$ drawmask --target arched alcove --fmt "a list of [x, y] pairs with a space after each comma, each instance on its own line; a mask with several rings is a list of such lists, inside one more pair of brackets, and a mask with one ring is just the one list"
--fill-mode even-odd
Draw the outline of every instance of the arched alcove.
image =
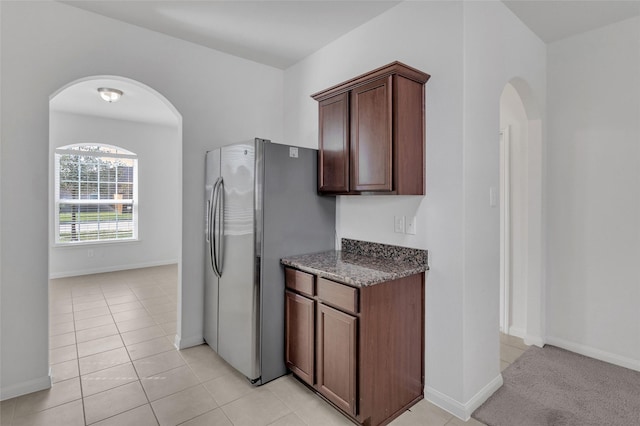
[[[156, 323], [172, 337], [179, 328], [181, 312], [180, 308], [182, 237], [182, 115], [162, 94], [141, 82], [120, 76], [100, 75], [78, 79], [67, 84], [50, 95], [49, 113], [49, 278], [58, 281], [70, 288], [85, 283], [103, 288], [96, 278], [98, 274], [110, 276], [116, 289], [127, 286], [125, 269], [141, 278], [154, 268], [167, 268], [174, 283], [166, 288], [173, 307], [165, 318], [170, 327]], [[107, 315], [116, 311], [104, 290], [104, 301], [96, 297], [95, 313], [86, 318], [97, 317], [101, 308]], [[73, 321], [78, 319], [77, 303], [91, 303], [90, 291], [69, 294], [73, 303]], [[107, 102], [100, 98], [98, 88], [112, 88], [124, 92], [118, 102]], [[62, 176], [60, 171], [62, 155], [79, 158], [70, 174]], [[108, 231], [128, 222], [135, 223], [134, 232], [114, 232], [120, 237], [110, 239]], [[73, 227], [75, 238], [60, 239], [62, 226]], [[70, 177], [79, 181], [64, 188], [66, 194], [61, 198], [60, 181]], [[51, 315], [55, 315], [54, 287], [49, 287]], [[122, 299], [123, 304], [143, 301]], [[90, 230], [86, 237], [82, 229]], [[74, 209], [72, 205], [83, 206]]]
[[523, 338], [526, 344], [544, 345], [543, 233], [542, 162], [542, 120], [538, 104], [528, 83], [520, 78], [514, 78], [505, 85], [500, 101], [501, 133], [501, 184], [504, 194], [501, 209], [501, 325], [506, 333]]

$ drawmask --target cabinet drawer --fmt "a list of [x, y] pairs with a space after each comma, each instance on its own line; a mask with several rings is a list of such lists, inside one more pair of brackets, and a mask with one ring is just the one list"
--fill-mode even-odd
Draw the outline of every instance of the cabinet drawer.
[[306, 295], [313, 297], [314, 295], [314, 275], [293, 269], [289, 268], [285, 268], [285, 281], [286, 287], [293, 290]]
[[357, 313], [358, 311], [358, 290], [355, 288], [319, 277], [318, 279], [317, 290], [318, 298], [325, 302], [348, 312]]

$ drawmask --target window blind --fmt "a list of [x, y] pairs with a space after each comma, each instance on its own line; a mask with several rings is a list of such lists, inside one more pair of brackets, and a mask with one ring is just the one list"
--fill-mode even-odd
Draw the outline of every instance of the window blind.
[[82, 242], [137, 239], [137, 155], [120, 147], [91, 144], [77, 144], [55, 149], [55, 182], [56, 244], [70, 244]]

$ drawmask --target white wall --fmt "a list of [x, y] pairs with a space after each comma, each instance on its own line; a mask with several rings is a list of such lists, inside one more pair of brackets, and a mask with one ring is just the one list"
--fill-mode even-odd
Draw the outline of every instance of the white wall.
[[[56, 2], [4, 2], [0, 3], [2, 57], [0, 83], [2, 89], [0, 197], [3, 208], [1, 219], [1, 319], [0, 378], [2, 399], [48, 386], [48, 350], [47, 309], [48, 247], [43, 242], [48, 234], [48, 171], [49, 167], [48, 136], [49, 97], [68, 83], [87, 76], [116, 75], [136, 80], [160, 92], [174, 105], [183, 117], [183, 209], [181, 284], [178, 331], [183, 345], [198, 343], [202, 340], [203, 294], [203, 216], [204, 152], [214, 147], [259, 136], [277, 141], [282, 139], [282, 71], [235, 57], [87, 12]], [[15, 190], [15, 182], [21, 182], [21, 190]]]
[[[490, 186], [498, 187], [498, 166], [499, 98], [505, 84], [516, 75], [530, 80], [536, 94], [544, 105], [545, 73], [545, 46], [501, 2], [404, 2], [334, 42], [285, 71], [285, 142], [317, 148], [317, 104], [310, 98], [310, 94], [395, 60], [399, 60], [432, 75], [426, 87], [426, 149], [427, 197], [339, 197], [337, 212], [338, 236], [429, 249], [431, 269], [427, 278], [426, 311], [426, 363], [427, 397], [460, 417], [467, 417], [477, 403], [490, 394], [499, 380], [498, 294], [499, 212], [488, 204]], [[417, 236], [402, 235], [393, 233], [393, 215], [417, 215]]]
[[640, 243], [640, 17], [628, 20], [548, 45], [548, 104], [549, 118], [548, 137], [548, 261], [547, 276], [548, 342], [591, 356], [640, 370]]
[[519, 94], [511, 84], [507, 84], [500, 98], [500, 129], [509, 128], [509, 149], [510, 161], [509, 165], [510, 181], [510, 274], [509, 278], [510, 288], [510, 322], [506, 325], [509, 333], [524, 338], [526, 327], [527, 254], [528, 229], [527, 225], [528, 179], [527, 171], [528, 167], [528, 121], [525, 109]]
[[[50, 116], [50, 170], [54, 171], [54, 148], [76, 143], [100, 143], [118, 146], [138, 154], [138, 241], [74, 246], [55, 246], [53, 199], [55, 189], [53, 175], [49, 176], [50, 182], [49, 249], [49, 274], [51, 278], [127, 269], [178, 262], [180, 254], [180, 216], [181, 202], [180, 171], [182, 150], [180, 130], [177, 126], [160, 125], [58, 112], [52, 112]], [[88, 257], [88, 249], [92, 249], [93, 257]]]
[[465, 34], [464, 38], [465, 90], [464, 129], [464, 249], [465, 257], [464, 274], [465, 278], [463, 299], [465, 316], [464, 340], [465, 344], [465, 399], [468, 408], [476, 405], [488, 386], [495, 386], [497, 382], [495, 378], [499, 373], [499, 209], [489, 205], [489, 187], [499, 188], [499, 100], [505, 84], [516, 77], [526, 81], [539, 105], [545, 105], [546, 49], [544, 43], [525, 26], [500, 2], [464, 2]]
[[[337, 213], [338, 236], [429, 249], [432, 259], [427, 279], [426, 358], [426, 384], [458, 400], [462, 400], [462, 295], [461, 291], [462, 269], [461, 213], [462, 209], [462, 40], [462, 5], [456, 2], [404, 2], [358, 28], [285, 71], [285, 142], [317, 147], [318, 129], [317, 102], [310, 98], [310, 94], [396, 60], [429, 73], [431, 77], [426, 86], [426, 146], [427, 196], [380, 196], [342, 196], [338, 198]], [[394, 234], [393, 215], [417, 215], [417, 235]]]

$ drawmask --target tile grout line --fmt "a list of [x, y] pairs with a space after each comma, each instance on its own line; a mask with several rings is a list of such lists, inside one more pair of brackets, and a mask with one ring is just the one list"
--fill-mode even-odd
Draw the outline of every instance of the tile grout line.
[[[193, 418], [201, 416], [219, 408], [227, 420], [233, 425], [232, 421], [224, 410], [224, 407], [238, 400], [247, 395], [247, 394], [242, 395], [224, 404], [220, 405], [211, 392], [204, 384], [207, 382], [215, 380], [225, 376], [224, 375], [206, 380], [202, 379], [196, 374], [191, 365], [189, 361], [185, 359], [180, 350], [177, 350], [178, 353], [194, 375], [198, 380], [200, 385], [202, 385], [207, 392], [216, 403], [217, 407], [202, 414]], [[275, 399], [281, 400], [274, 394], [268, 389], [266, 389], [270, 392], [277, 398]], [[184, 423], [194, 418], [184, 421]], [[284, 405], [289, 408], [286, 404]]]
[[[117, 413], [96, 421], [90, 424], [94, 424], [105, 420], [116, 416], [126, 412], [131, 411], [145, 405], [149, 404], [149, 402], [145, 403], [147, 404], [144, 403], [138, 406], [131, 408], [119, 413]], [[87, 398], [90, 398], [101, 394], [106, 392], [126, 386], [137, 382], [135, 381], [131, 382], [130, 382], [119, 385], [112, 388], [101, 391], [91, 395], [88, 395]], [[85, 425], [90, 425], [88, 424], [85, 419]], [[84, 398], [83, 400], [83, 406], [84, 404]]]
[[[158, 418], [157, 414], [154, 409], [152, 404], [151, 403], [149, 396], [145, 387], [143, 386], [142, 381], [135, 366], [135, 364], [133, 364], [133, 360], [131, 360], [134, 369], [140, 380], [140, 384], [142, 388], [150, 408], [153, 415], [158, 425], [160, 424], [160, 420]], [[139, 297], [127, 283], [127, 286], [137, 299]], [[129, 353], [128, 348], [126, 348], [128, 354], [130, 359], [131, 359], [131, 357]], [[140, 359], [144, 359], [146, 357], [144, 357]], [[143, 308], [145, 308], [143, 304]], [[140, 304], [142, 304], [141, 301]]]
[[[80, 372], [80, 364], [79, 366], [80, 359], [77, 338], [76, 334], [76, 351], [78, 367], [80, 387], [81, 396], [83, 411], [84, 421], [85, 425], [88, 424], [86, 415], [85, 404], [84, 405], [85, 400], [84, 389], [82, 383], [83, 382], [82, 377], [83, 376]], [[98, 285], [102, 299], [105, 303], [107, 305], [107, 309], [111, 312], [108, 304], [104, 295], [104, 292], [101, 285]], [[75, 330], [75, 310], [73, 309], [75, 305], [73, 295], [71, 300], [72, 304], [72, 316], [74, 320], [74, 329], [77, 334], [77, 330]], [[98, 395], [103, 392], [123, 386], [129, 383], [126, 383], [113, 388], [104, 390], [100, 392], [93, 394]], [[107, 367], [103, 369], [92, 372], [86, 374], [91, 374], [108, 369], [109, 368], [113, 367], [112, 365], [111, 367]], [[86, 356], [98, 355], [96, 354], [103, 353], [109, 351], [108, 349], [104, 351], [93, 354]], [[120, 340], [124, 348], [124, 343], [119, 333], [118, 334]], [[111, 313], [110, 315], [112, 320], [115, 324], [114, 320]], [[101, 326], [93, 327], [88, 329], [102, 327]], [[139, 379], [136, 371], [136, 377]], [[97, 340], [96, 338], [91, 340]], [[110, 335], [106, 337], [111, 337]], [[90, 342], [90, 340], [86, 342]], [[130, 382], [131, 383], [135, 382]]]
[[[233, 425], [232, 420], [228, 416], [226, 412], [224, 411], [223, 406], [227, 405], [243, 397], [244, 395], [237, 398], [222, 405], [218, 403], [218, 402], [212, 393], [204, 384], [205, 382], [192, 371], [198, 379], [205, 390], [211, 397], [216, 403], [217, 407], [216, 409], [220, 409], [220, 410], [227, 420]], [[224, 376], [224, 375], [217, 378], [213, 378], [207, 381], [207, 382], [215, 380]], [[185, 361], [191, 370], [191, 367], [185, 359]], [[213, 410], [207, 411], [207, 413], [213, 411]], [[202, 415], [206, 414], [204, 412]]]
[[[113, 313], [111, 310], [111, 305], [108, 303], [101, 285], [99, 285], [101, 291], [108, 310], [110, 313], [111, 318], [118, 332], [117, 335], [118, 335], [129, 360], [137, 378], [137, 381], [142, 389], [146, 400], [153, 412], [148, 396], [142, 384], [140, 377], [131, 357], [128, 349], [125, 344], [121, 334], [122, 334], [119, 328], [117, 323], [113, 317]], [[135, 407], [120, 413], [116, 413], [112, 416], [107, 417], [104, 419], [98, 420], [101, 421], [105, 420], [111, 418], [126, 412], [130, 411], [146, 404], [142, 404], [142, 405]], [[99, 394], [113, 389], [117, 389], [119, 387], [127, 385], [127, 384], [136, 383], [136, 381], [131, 382], [120, 385], [113, 388], [102, 391], [93, 395], [99, 395]], [[99, 352], [100, 353], [108, 352], [110, 350]], [[127, 283], [127, 287], [130, 291], [131, 289]], [[86, 417], [85, 418], [85, 425], [87, 424]], [[83, 399], [83, 408], [84, 406], [84, 397]], [[106, 369], [104, 369], [97, 371], [102, 371]], [[155, 413], [153, 413], [153, 414], [155, 418]], [[110, 366], [106, 368], [111, 368]], [[97, 354], [92, 354], [95, 355]], [[157, 422], [157, 417], [156, 420]], [[96, 423], [98, 422], [93, 422]]]
[[[120, 329], [116, 322], [116, 327], [118, 330], [126, 352], [129, 359], [138, 379], [141, 388], [153, 415], [158, 425], [160, 424], [159, 420], [154, 410], [149, 397], [140, 377], [140, 375], [137, 370], [129, 352], [128, 348], [124, 342], [121, 335]], [[127, 288], [137, 297], [137, 295], [133, 291], [129, 284], [127, 284]], [[110, 312], [111, 310], [110, 306], [109, 308]], [[114, 320], [115, 323], [115, 317]]]
[[76, 352], [76, 360], [78, 371], [78, 382], [80, 389], [80, 397], [82, 409], [84, 424], [87, 425], [87, 420], [85, 407], [84, 402], [84, 392], [82, 382], [82, 377], [80, 371], [80, 360], [78, 346], [76, 324], [75, 319], [75, 315], [72, 289], [70, 289], [71, 297], [71, 301], [72, 315], [74, 331], [75, 344]]
[[[295, 410], [292, 408], [281, 398], [274, 392], [269, 388], [265, 389], [270, 392], [278, 400], [286, 407], [290, 410], [290, 412], [284, 415], [270, 423], [270, 424], [274, 423], [280, 419], [292, 413], [294, 413], [305, 425], [309, 424], [303, 419], [298, 416]], [[280, 377], [286, 377], [287, 375], [283, 376]]]
[[[73, 285], [68, 290], [68, 294], [70, 297], [71, 307], [72, 321], [73, 329], [75, 340], [75, 349], [76, 357], [75, 361], [78, 368], [78, 380], [80, 387], [80, 399], [82, 403], [83, 407], [83, 414], [85, 425], [87, 421], [85, 408], [84, 403], [85, 398], [84, 391], [82, 385], [82, 375], [80, 371], [80, 362], [81, 358], [79, 355], [79, 351], [77, 337], [77, 332], [82, 330], [77, 330], [76, 325], [76, 312], [74, 309], [76, 302], [74, 302], [73, 291], [74, 288], [81, 287], [78, 285]], [[107, 302], [105, 294], [105, 288], [103, 287], [103, 283], [97, 283], [96, 286], [99, 290], [101, 294], [101, 300], [100, 300], [94, 302], [104, 301], [112, 321], [118, 331], [116, 334], [119, 336], [122, 347], [126, 351], [129, 361], [133, 367], [136, 375], [137, 380], [117, 386], [113, 388], [104, 390], [93, 395], [98, 395], [101, 393], [129, 384], [138, 382], [141, 386], [142, 385], [141, 379], [137, 369], [136, 369], [130, 354], [128, 346], [125, 343], [122, 334], [114, 317], [113, 318], [114, 313], [112, 312], [111, 305]], [[149, 314], [155, 324], [154, 326], [159, 326], [165, 323], [161, 323], [154, 317], [144, 304], [141, 304], [142, 300], [148, 300], [146, 299], [139, 299], [137, 295], [133, 290], [130, 284], [126, 284], [126, 288], [129, 292], [133, 293], [137, 300], [142, 306], [147, 314]], [[121, 413], [117, 413], [113, 415], [100, 420], [101, 421], [115, 416], [135, 409], [148, 404], [152, 410], [152, 412], [157, 421], [158, 421], [157, 417], [144, 387], [142, 386], [142, 388], [145, 395], [146, 403], [136, 407], [126, 410]], [[151, 285], [144, 287], [152, 287], [159, 290], [163, 296], [168, 298], [168, 294], [158, 283], [157, 279], [152, 277], [155, 283]], [[194, 373], [189, 364], [181, 355], [178, 350], [178, 352], [185, 365], [189, 366], [189, 369], [194, 376], [198, 380], [198, 384], [187, 388], [188, 389], [199, 385], [203, 385], [203, 381]], [[158, 352], [160, 353], [153, 354], [137, 359], [136, 361], [140, 360], [164, 353], [165, 352]], [[114, 349], [107, 349], [102, 351], [89, 355], [84, 358], [113, 350]], [[112, 367], [114, 366], [109, 366], [86, 374], [92, 374]], [[165, 330], [161, 328], [162, 332], [162, 336], [158, 338], [168, 338]], [[143, 343], [154, 339], [149, 339], [131, 344], [134, 345], [139, 343]], [[78, 296], [78, 298], [83, 297], [87, 297], [92, 296], [91, 292], [90, 294], [85, 294], [82, 296]], [[95, 327], [90, 327], [85, 330], [88, 330], [93, 328], [104, 327], [102, 326], [97, 326]], [[142, 326], [142, 328], [134, 330], [128, 330], [131, 331], [135, 331], [140, 330], [146, 328]], [[96, 340], [104, 337], [89, 340], [81, 343], [89, 342], [92, 340]], [[178, 391], [166, 396], [170, 396], [182, 391]], [[81, 303], [91, 303], [95, 301], [91, 301], [84, 302]], [[160, 315], [165, 312], [159, 312], [158, 315]], [[116, 336], [115, 335], [105, 336], [109, 337]], [[169, 371], [173, 369], [171, 369], [165, 371]], [[14, 411], [12, 414], [16, 413]], [[70, 380], [75, 379], [71, 378]], [[175, 303], [177, 304], [177, 300]]]
[[[267, 426], [268, 426], [272, 425], [285, 417], [290, 415], [293, 414], [297, 416], [295, 417], [301, 418], [294, 412], [296, 411], [291, 410], [291, 411], [277, 418], [273, 421], [268, 424]], [[303, 419], [299, 419], [306, 425], [308, 425]], [[284, 405], [288, 408], [289, 408], [286, 404]]]

